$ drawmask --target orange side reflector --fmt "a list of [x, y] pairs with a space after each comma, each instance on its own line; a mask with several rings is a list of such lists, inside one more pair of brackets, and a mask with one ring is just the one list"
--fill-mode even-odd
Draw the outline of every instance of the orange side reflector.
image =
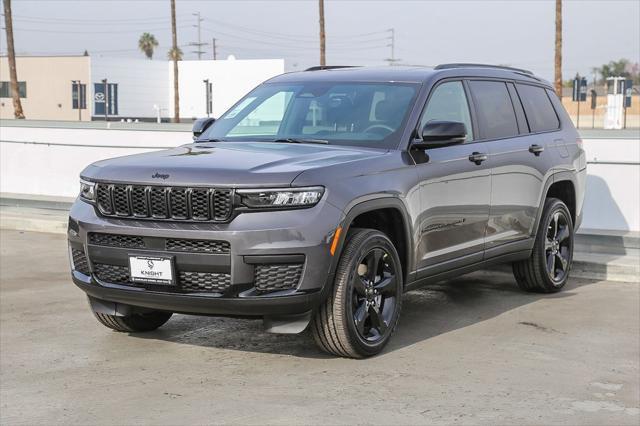
[[335, 253], [340, 237], [342, 229], [341, 227], [338, 227], [335, 232], [332, 243], [330, 249], [330, 254], [333, 256]]

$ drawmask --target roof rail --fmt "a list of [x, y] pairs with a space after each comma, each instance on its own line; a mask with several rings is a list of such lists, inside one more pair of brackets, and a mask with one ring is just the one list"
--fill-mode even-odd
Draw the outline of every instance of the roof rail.
[[467, 63], [451, 63], [447, 64], [440, 64], [433, 68], [436, 70], [448, 69], [461, 68], [487, 68], [508, 70], [517, 72], [533, 76], [533, 72], [523, 69], [513, 67], [496, 65], [485, 64]]
[[340, 65], [322, 65], [320, 66], [315, 66], [305, 69], [305, 71], [310, 71], [327, 70], [336, 69], [349, 68], [353, 68], [358, 66]]

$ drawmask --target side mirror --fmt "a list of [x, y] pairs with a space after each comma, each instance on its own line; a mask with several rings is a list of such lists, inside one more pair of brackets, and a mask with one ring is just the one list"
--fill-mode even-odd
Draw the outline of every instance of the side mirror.
[[202, 118], [195, 120], [192, 127], [193, 139], [196, 140], [203, 133], [215, 122], [215, 118], [209, 117], [205, 117], [207, 118]]
[[431, 121], [426, 123], [422, 131], [422, 141], [411, 144], [413, 148], [424, 149], [434, 147], [463, 143], [466, 139], [467, 133], [465, 124], [460, 122], [442, 121]]

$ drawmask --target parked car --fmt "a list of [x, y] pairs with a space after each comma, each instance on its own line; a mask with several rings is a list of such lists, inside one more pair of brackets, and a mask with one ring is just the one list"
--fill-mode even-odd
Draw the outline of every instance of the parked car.
[[199, 120], [194, 127], [195, 141], [177, 148], [100, 161], [88, 166], [81, 174], [81, 192], [70, 213], [68, 234], [73, 282], [88, 295], [91, 308], [99, 322], [119, 332], [154, 331], [175, 313], [263, 318], [267, 332], [298, 333], [308, 328], [322, 350], [339, 356], [361, 358], [377, 354], [385, 347], [398, 323], [403, 293], [431, 283], [464, 274], [497, 262], [511, 262], [517, 284], [525, 291], [551, 293], [563, 288], [571, 270], [574, 234], [581, 221], [587, 163], [579, 136], [549, 83], [524, 70], [486, 65], [450, 64], [429, 68], [394, 68], [324, 67], [277, 76], [258, 86], [218, 119]]

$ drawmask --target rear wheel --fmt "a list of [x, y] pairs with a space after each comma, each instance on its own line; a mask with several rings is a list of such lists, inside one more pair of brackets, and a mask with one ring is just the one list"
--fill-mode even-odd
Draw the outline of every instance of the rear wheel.
[[561, 290], [567, 282], [572, 263], [574, 231], [570, 212], [567, 207], [561, 200], [554, 198], [548, 198], [546, 202], [535, 241], [531, 257], [527, 259], [513, 264], [513, 272], [519, 287], [525, 291], [551, 293]]
[[119, 332], [141, 332], [152, 331], [158, 328], [167, 322], [171, 317], [173, 313], [160, 311], [154, 311], [121, 316], [110, 315], [93, 311], [94, 315], [99, 322], [105, 326]]
[[401, 307], [403, 284], [401, 264], [396, 249], [386, 235], [376, 230], [368, 229], [357, 229], [350, 231], [337, 268], [333, 291], [318, 310], [311, 325], [312, 333], [316, 342], [321, 349], [334, 355], [355, 358], [361, 358], [378, 354], [388, 342], [397, 324]]

